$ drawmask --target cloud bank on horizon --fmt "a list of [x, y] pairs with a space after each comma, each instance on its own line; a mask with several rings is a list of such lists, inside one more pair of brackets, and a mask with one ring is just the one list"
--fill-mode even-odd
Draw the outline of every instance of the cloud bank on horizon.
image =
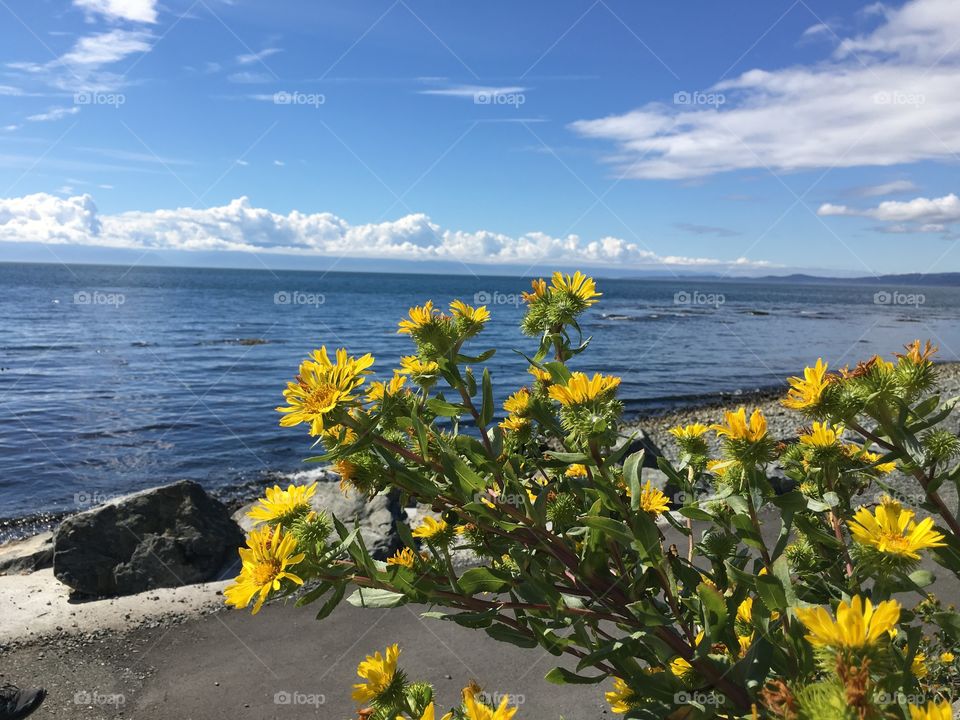
[[252, 206], [247, 197], [238, 198], [223, 206], [203, 209], [186, 208], [101, 215], [90, 194], [65, 198], [43, 193], [0, 201], [0, 242], [31, 242], [56, 245], [86, 245], [137, 250], [224, 251], [331, 257], [453, 261], [498, 264], [556, 262], [577, 262], [594, 266], [619, 265], [758, 269], [772, 266], [770, 262], [739, 258], [731, 262], [707, 257], [662, 256], [616, 236], [587, 241], [573, 234], [561, 238], [535, 231], [516, 237], [484, 230], [470, 231], [442, 228], [425, 215], [416, 213], [385, 222], [354, 225], [331, 213], [306, 214], [296, 211], [283, 215]]

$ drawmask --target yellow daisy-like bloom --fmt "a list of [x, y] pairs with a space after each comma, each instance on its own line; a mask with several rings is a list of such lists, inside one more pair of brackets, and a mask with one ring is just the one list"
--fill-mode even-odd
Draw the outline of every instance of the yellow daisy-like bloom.
[[929, 672], [926, 662], [926, 657], [924, 653], [918, 653], [915, 654], [911, 664], [911, 672], [916, 678], [921, 679], [927, 676]]
[[454, 300], [450, 305], [450, 309], [455, 317], [475, 323], [482, 324], [488, 321], [490, 317], [490, 313], [485, 306], [480, 306], [475, 308], [459, 300]]
[[674, 658], [676, 659], [671, 660], [669, 664], [671, 672], [674, 676], [681, 678], [693, 671], [693, 666], [685, 659], [681, 657]]
[[516, 432], [526, 429], [530, 423], [529, 419], [510, 415], [499, 423], [499, 427], [505, 430]]
[[247, 516], [254, 520], [256, 524], [267, 522], [274, 522], [281, 523], [288, 522], [301, 513], [310, 509], [310, 500], [315, 493], [318, 483], [314, 483], [308, 486], [301, 486], [290, 484], [286, 490], [281, 489], [278, 485], [265, 489], [265, 497], [259, 499], [257, 504], [247, 512]]
[[390, 557], [386, 561], [387, 565], [397, 565], [413, 569], [416, 557], [416, 556], [413, 550], [407, 546], [395, 552], [397, 553]]
[[401, 652], [397, 643], [387, 647], [383, 655], [378, 651], [373, 655], [368, 656], [358, 665], [357, 675], [365, 681], [353, 685], [352, 697], [355, 702], [363, 704], [370, 703], [389, 689], [396, 675], [398, 657]]
[[247, 538], [247, 547], [239, 550], [242, 565], [240, 573], [224, 591], [225, 604], [241, 609], [245, 608], [256, 598], [252, 614], [257, 614], [272, 590], [279, 590], [284, 578], [302, 586], [304, 580], [286, 569], [291, 566], [303, 561], [304, 553], [295, 554], [296, 541], [291, 534], [284, 534], [280, 526], [253, 529]]
[[503, 405], [503, 409], [509, 413], [517, 415], [522, 415], [529, 410], [531, 403], [531, 394], [527, 388], [522, 388], [507, 398]]
[[554, 271], [552, 278], [552, 290], [558, 292], [566, 292], [580, 299], [587, 306], [591, 306], [598, 301], [594, 299], [603, 295], [597, 292], [594, 280], [577, 270], [573, 276]]
[[582, 464], [571, 464], [566, 470], [564, 474], [568, 477], [588, 477], [588, 471], [586, 466]]
[[404, 319], [399, 322], [398, 334], [411, 334], [429, 325], [440, 316], [439, 311], [433, 306], [433, 302], [428, 300], [423, 306], [415, 306], [410, 308], [408, 312], [408, 319]]
[[416, 356], [406, 356], [401, 358], [401, 368], [398, 372], [405, 375], [420, 376], [437, 374], [439, 368], [438, 363], [428, 360], [422, 360]]
[[303, 423], [310, 423], [311, 435], [319, 435], [323, 432], [328, 416], [338, 409], [352, 402], [357, 397], [352, 393], [364, 383], [364, 378], [375, 359], [369, 354], [358, 359], [347, 357], [345, 350], [337, 350], [337, 364], [330, 364], [324, 347], [320, 350], [314, 353], [314, 360], [307, 360], [300, 364], [299, 373], [294, 382], [289, 382], [283, 393], [288, 405], [284, 407], [276, 407], [277, 411], [284, 414], [280, 421], [281, 426], [290, 427]]
[[619, 377], [602, 375], [596, 372], [592, 378], [581, 372], [574, 372], [565, 385], [552, 385], [549, 389], [549, 396], [565, 406], [572, 406], [581, 405], [593, 401], [610, 393], [618, 387], [621, 381]]
[[929, 701], [925, 707], [912, 704], [908, 706], [911, 720], [952, 720], [952, 705], [947, 701]]
[[947, 651], [940, 654], [939, 659], [941, 663], [946, 664], [950, 664], [954, 662], [956, 656], [951, 652]]
[[544, 384], [550, 384], [552, 381], [552, 377], [549, 372], [535, 366], [530, 366], [527, 371], [538, 381]]
[[359, 468], [355, 463], [345, 458], [337, 459], [333, 464], [333, 469], [340, 477], [340, 481], [339, 486], [341, 491], [346, 495], [354, 480], [357, 476]]
[[679, 440], [692, 440], [700, 437], [709, 431], [709, 427], [700, 423], [693, 423], [682, 426], [676, 426], [668, 430], [669, 433]]
[[386, 397], [393, 397], [402, 391], [407, 380], [406, 376], [395, 370], [392, 379], [388, 381], [378, 381], [372, 382], [367, 392], [366, 398], [368, 402], [376, 404], [381, 404]]
[[644, 511], [656, 517], [669, 510], [669, 498], [660, 490], [651, 486], [651, 482], [649, 479], [642, 489], [640, 500], [640, 508]]
[[790, 388], [786, 396], [781, 402], [787, 408], [798, 410], [802, 410], [814, 407], [818, 404], [824, 390], [830, 381], [827, 371], [829, 366], [819, 357], [814, 367], [806, 367], [802, 378], [796, 376], [788, 378]]
[[875, 609], [870, 601], [857, 595], [852, 598], [850, 605], [841, 600], [836, 612], [836, 621], [824, 607], [798, 608], [795, 614], [808, 630], [807, 640], [814, 646], [842, 649], [857, 649], [872, 645], [895, 628], [900, 616], [901, 606], [896, 600], [890, 600], [879, 603]]
[[848, 525], [854, 538], [858, 543], [872, 547], [881, 552], [910, 558], [916, 560], [920, 559], [919, 551], [924, 549], [944, 546], [944, 535], [935, 530], [933, 518], [928, 517], [918, 523], [914, 521], [915, 512], [901, 508], [901, 504], [889, 498], [884, 498], [873, 514], [867, 507], [860, 507]]
[[447, 523], [443, 520], [438, 520], [430, 516], [425, 516], [420, 526], [413, 530], [412, 536], [428, 540], [433, 539], [440, 535], [446, 533], [449, 527]]
[[736, 618], [742, 622], [749, 624], [752, 624], [752, 617], [753, 597], [746, 597], [740, 604], [737, 611]]
[[504, 694], [498, 707], [494, 709], [477, 700], [472, 689], [469, 688], [464, 690], [463, 694], [464, 704], [467, 720], [512, 720], [518, 711], [517, 707], [507, 707], [510, 697]]
[[907, 350], [907, 354], [896, 354], [898, 358], [907, 358], [915, 364], [920, 365], [930, 362], [930, 357], [938, 352], [939, 347], [933, 346], [929, 339], [926, 341], [925, 346], [921, 346], [921, 340], [917, 339], [910, 344], [903, 346]]
[[531, 280], [532, 292], [522, 292], [522, 298], [526, 303], [531, 303], [543, 297], [547, 294], [547, 287], [546, 281], [542, 279]]
[[342, 425], [326, 426], [321, 433], [325, 443], [332, 445], [336, 445], [340, 444], [347, 445], [353, 444], [358, 438], [356, 432], [351, 428]]
[[860, 459], [869, 463], [874, 464], [873, 470], [874, 469], [883, 474], [889, 474], [896, 470], [897, 466], [896, 461], [891, 461], [884, 463], [875, 464], [883, 457], [879, 454], [868, 451], [864, 451], [860, 456]]
[[761, 410], [755, 409], [747, 422], [745, 407], [741, 406], [736, 412], [730, 411], [725, 412], [725, 424], [714, 424], [709, 427], [720, 436], [725, 436], [732, 440], [745, 440], [751, 442], [761, 441], [767, 434], [767, 422]]
[[837, 443], [844, 430], [842, 425], [831, 427], [829, 422], [813, 422], [811, 432], [807, 434], [800, 434], [799, 439], [801, 444], [822, 448], [831, 447]]
[[632, 693], [625, 681], [620, 678], [614, 677], [614, 689], [605, 693], [605, 698], [611, 708], [611, 711], [616, 714], [623, 714], [629, 711], [631, 707], [629, 701], [632, 695]]

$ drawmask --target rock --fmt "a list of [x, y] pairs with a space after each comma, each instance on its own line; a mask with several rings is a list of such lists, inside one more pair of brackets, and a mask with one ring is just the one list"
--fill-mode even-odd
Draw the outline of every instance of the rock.
[[53, 568], [56, 578], [75, 590], [88, 595], [124, 595], [161, 587], [171, 587], [211, 580], [235, 554], [237, 547], [243, 544], [243, 534], [223, 504], [213, 498], [192, 480], [174, 483], [125, 496], [68, 518], [61, 523], [54, 536]]
[[11, 542], [0, 546], [0, 575], [27, 573], [50, 567], [53, 560], [53, 531], [48, 531], [24, 539]]
[[[341, 491], [338, 482], [320, 480], [311, 502], [312, 508], [318, 511], [322, 510], [335, 517], [351, 530], [355, 521], [359, 520], [361, 535], [367, 548], [376, 559], [385, 559], [401, 547], [402, 543], [396, 531], [396, 523], [404, 517], [397, 496], [393, 493], [380, 494], [369, 500], [364, 496], [351, 489], [346, 495]], [[246, 533], [254, 527], [252, 520], [245, 515], [257, 503], [249, 503], [235, 512], [233, 518]], [[304, 482], [293, 475], [293, 482]], [[311, 483], [316, 477], [312, 475], [308, 479]]]
[[632, 454], [644, 450], [643, 467], [652, 468], [657, 468], [657, 458], [661, 457], [663, 454], [659, 447], [656, 445], [648, 434], [638, 427], [631, 427], [627, 431], [620, 433], [618, 441], [614, 448], [614, 452], [622, 448], [624, 443], [630, 443], [630, 447], [624, 456], [624, 460]]

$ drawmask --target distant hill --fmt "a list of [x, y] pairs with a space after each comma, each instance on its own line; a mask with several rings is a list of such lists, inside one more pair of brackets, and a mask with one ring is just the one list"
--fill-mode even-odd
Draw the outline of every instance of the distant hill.
[[823, 277], [800, 273], [781, 276], [741, 277], [736, 278], [737, 282], [792, 283], [799, 284], [837, 284], [848, 285], [852, 284], [875, 285], [922, 286], [960, 286], [960, 273], [954, 272], [946, 273], [915, 273], [845, 278], [829, 277]]

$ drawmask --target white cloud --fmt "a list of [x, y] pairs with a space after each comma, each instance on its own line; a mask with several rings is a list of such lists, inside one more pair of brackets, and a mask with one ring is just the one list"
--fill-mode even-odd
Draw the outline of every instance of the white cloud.
[[243, 54], [236, 57], [236, 61], [240, 64], [251, 64], [261, 62], [266, 58], [278, 53], [282, 52], [282, 48], [270, 47], [257, 52], [247, 54]]
[[34, 122], [56, 121], [79, 112], [79, 108], [74, 105], [69, 107], [54, 107], [43, 113], [36, 114], [26, 117], [27, 121]]
[[960, 45], [960, 4], [953, 0], [912, 0], [896, 11], [886, 10], [880, 25], [871, 33], [842, 41], [833, 56], [818, 64], [771, 70], [755, 69], [716, 84], [699, 95], [677, 93], [673, 104], [652, 104], [627, 113], [574, 122], [572, 128], [583, 136], [613, 142], [617, 150], [609, 159], [625, 177], [683, 179], [748, 168], [769, 168], [776, 171], [859, 166], [884, 166], [928, 160], [950, 160], [960, 146]]
[[666, 266], [690, 268], [771, 268], [770, 263], [742, 258], [731, 260], [697, 257], [661, 256], [622, 239], [609, 236], [587, 242], [576, 235], [557, 237], [534, 231], [515, 237], [485, 230], [469, 231], [442, 228], [423, 214], [412, 214], [387, 222], [354, 225], [331, 213], [305, 214], [295, 210], [286, 216], [252, 206], [244, 196], [223, 206], [205, 209], [183, 208], [100, 215], [90, 195], [62, 198], [43, 193], [18, 198], [0, 199], [0, 242], [29, 242], [159, 250], [263, 252], [293, 255], [456, 261], [490, 264], [560, 262], [618, 266]]
[[937, 198], [920, 197], [907, 201], [884, 201], [875, 207], [861, 209], [827, 203], [820, 206], [817, 213], [822, 216], [849, 216], [870, 218], [890, 225], [882, 229], [891, 232], [944, 232], [948, 225], [960, 222], [960, 197], [953, 193]]
[[886, 183], [859, 188], [856, 193], [863, 197], [874, 197], [893, 194], [909, 192], [917, 189], [916, 184], [909, 180], [897, 180]]
[[280, 160], [274, 160], [273, 163], [274, 166], [281, 167], [285, 166], [285, 162]]
[[521, 86], [491, 86], [469, 85], [458, 85], [444, 88], [433, 88], [420, 90], [418, 94], [466, 98], [473, 99], [480, 97], [495, 97], [525, 93], [529, 89]]
[[257, 84], [271, 82], [274, 78], [270, 74], [249, 72], [244, 71], [231, 74], [226, 78], [229, 82], [241, 84]]
[[157, 19], [156, 0], [74, 0], [74, 5], [90, 13], [100, 14], [112, 20], [124, 20], [147, 23], [155, 23]]

